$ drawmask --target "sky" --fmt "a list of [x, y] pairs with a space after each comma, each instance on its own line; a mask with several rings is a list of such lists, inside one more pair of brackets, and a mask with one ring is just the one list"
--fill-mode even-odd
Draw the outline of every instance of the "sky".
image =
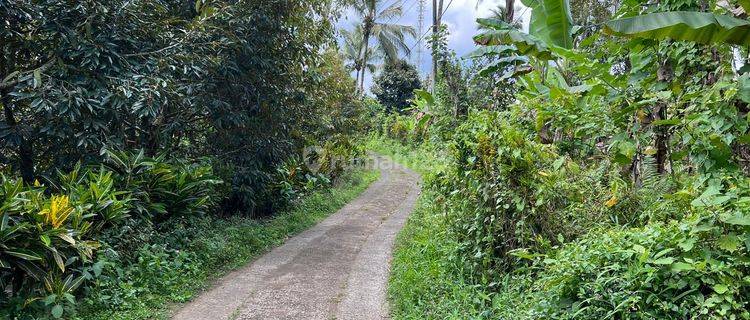
[[[472, 39], [477, 33], [476, 19], [489, 16], [491, 14], [490, 10], [505, 2], [504, 0], [444, 0], [448, 9], [443, 17], [443, 22], [447, 25], [449, 33], [448, 46], [455, 51], [458, 57], [462, 57], [477, 49]], [[395, 19], [390, 22], [418, 27], [418, 0], [381, 0], [382, 5], [381, 9], [394, 3], [401, 2], [405, 14], [399, 19]], [[426, 45], [426, 36], [419, 44], [424, 46], [422, 60], [418, 65], [423, 77], [429, 74], [431, 67], [430, 52]], [[342, 18], [338, 23], [339, 28], [343, 28], [351, 30], [353, 23], [358, 22], [359, 17], [350, 10]], [[523, 25], [527, 27], [530, 14], [529, 10], [517, 1], [516, 14], [523, 21]], [[432, 21], [431, 0], [426, 1], [427, 8], [425, 14], [425, 30], [418, 32], [418, 38], [427, 31]], [[410, 62], [416, 64], [417, 51], [415, 46], [417, 39], [409, 39], [410, 47], [415, 47]], [[369, 88], [373, 79], [369, 74], [364, 85]]]

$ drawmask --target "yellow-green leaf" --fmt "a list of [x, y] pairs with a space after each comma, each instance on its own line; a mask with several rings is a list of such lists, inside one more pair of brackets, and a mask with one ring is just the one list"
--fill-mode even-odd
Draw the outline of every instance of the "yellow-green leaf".
[[59, 238], [67, 242], [72, 245], [75, 245], [75, 240], [73, 237], [66, 233], [62, 233], [57, 235]]
[[671, 270], [674, 272], [690, 271], [695, 269], [692, 265], [684, 262], [675, 262], [672, 266]]
[[727, 292], [729, 288], [726, 285], [722, 284], [718, 284], [713, 287], [713, 288], [715, 292], [719, 294], [723, 294]]
[[652, 261], [653, 264], [662, 265], [670, 265], [674, 263], [674, 258], [668, 257], [664, 257], [666, 258], [662, 258]]
[[733, 215], [728, 217], [722, 218], [722, 221], [728, 224], [747, 226], [750, 226], [750, 217], [743, 214], [739, 212], [737, 212], [737, 213]]
[[51, 239], [45, 234], [44, 234], [40, 236], [40, 240], [45, 244], [45, 246], [49, 247], [51, 244]]
[[723, 250], [731, 252], [737, 251], [741, 243], [740, 239], [735, 235], [725, 235], [718, 239], [717, 243], [719, 247]]

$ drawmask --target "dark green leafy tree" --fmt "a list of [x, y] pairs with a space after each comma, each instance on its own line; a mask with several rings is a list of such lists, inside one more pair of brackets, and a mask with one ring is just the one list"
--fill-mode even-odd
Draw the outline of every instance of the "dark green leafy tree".
[[45, 1], [4, 1], [0, 4], [0, 103], [3, 113], [0, 119], [0, 148], [5, 165], [22, 176], [27, 183], [60, 169], [68, 169], [79, 160], [88, 163], [100, 162], [106, 149], [142, 149], [151, 156], [163, 153], [186, 158], [213, 157], [216, 170], [228, 183], [230, 198], [224, 205], [231, 210], [263, 211], [272, 195], [268, 188], [274, 167], [295, 154], [306, 141], [293, 127], [312, 134], [311, 128], [300, 125], [316, 106], [317, 97], [307, 94], [321, 84], [313, 71], [321, 60], [323, 49], [332, 45], [334, 18], [331, 0], [297, 1], [284, 0], [270, 1], [87, 1], [77, 2], [49, 0]]
[[422, 85], [419, 74], [414, 66], [403, 60], [397, 60], [399, 61], [387, 63], [381, 72], [375, 79], [375, 84], [372, 89], [373, 93], [388, 112], [403, 112], [410, 104], [410, 100], [414, 98], [414, 89], [420, 89]]

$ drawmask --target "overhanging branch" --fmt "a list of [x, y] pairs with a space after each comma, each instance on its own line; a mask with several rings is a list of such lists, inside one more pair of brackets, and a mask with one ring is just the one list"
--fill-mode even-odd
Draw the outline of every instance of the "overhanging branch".
[[22, 72], [15, 76], [13, 80], [9, 80], [5, 82], [0, 82], [0, 90], [11, 88], [19, 83], [24, 81], [28, 79], [27, 77], [32, 74], [36, 72], [44, 72], [53, 66], [56, 61], [56, 57], [54, 57], [39, 68], [33, 70]]

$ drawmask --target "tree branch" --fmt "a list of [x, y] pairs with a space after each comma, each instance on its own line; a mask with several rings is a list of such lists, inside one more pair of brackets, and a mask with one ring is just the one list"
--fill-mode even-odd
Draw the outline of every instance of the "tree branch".
[[183, 40], [176, 43], [160, 49], [152, 51], [146, 52], [135, 53], [127, 54], [123, 54], [124, 57], [138, 57], [150, 55], [155, 54], [157, 54], [165, 51], [179, 46], [183, 44], [184, 44], [184, 40]]
[[46, 63], [40, 67], [36, 69], [19, 73], [16, 77], [15, 75], [15, 80], [10, 80], [6, 82], [0, 82], [0, 90], [11, 88], [21, 82], [25, 81], [26, 79], [25, 77], [36, 72], [44, 72], [53, 66], [57, 59], [55, 56]]

